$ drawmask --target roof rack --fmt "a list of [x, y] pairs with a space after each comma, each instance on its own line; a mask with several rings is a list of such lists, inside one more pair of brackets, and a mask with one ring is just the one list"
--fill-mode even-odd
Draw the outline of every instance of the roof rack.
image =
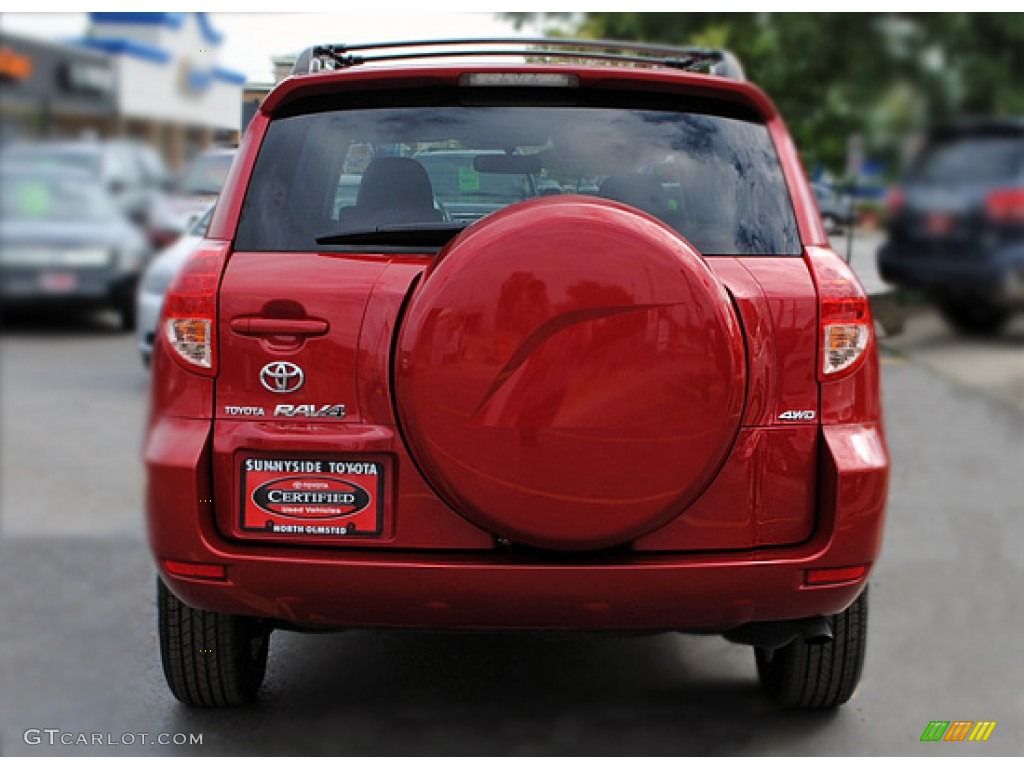
[[629, 64], [707, 73], [739, 80], [746, 79], [742, 67], [736, 56], [727, 50], [695, 47], [680, 47], [621, 41], [550, 38], [522, 38], [510, 37], [424, 40], [382, 43], [316, 45], [303, 51], [296, 60], [291, 74], [304, 74], [328, 70], [345, 69], [369, 63], [434, 58], [500, 56], [548, 57], [555, 59], [571, 59]]

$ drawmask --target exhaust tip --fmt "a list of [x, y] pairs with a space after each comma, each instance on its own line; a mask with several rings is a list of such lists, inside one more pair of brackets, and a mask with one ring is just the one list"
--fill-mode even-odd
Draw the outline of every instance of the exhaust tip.
[[724, 637], [731, 642], [768, 649], [777, 649], [799, 639], [811, 645], [822, 645], [833, 641], [832, 625], [829, 617], [820, 616], [803, 619], [772, 622], [756, 622], [739, 626], [723, 633]]
[[831, 642], [834, 638], [830, 621], [824, 617], [816, 617], [805, 622], [802, 631], [802, 636], [805, 642], [811, 645], [823, 645]]

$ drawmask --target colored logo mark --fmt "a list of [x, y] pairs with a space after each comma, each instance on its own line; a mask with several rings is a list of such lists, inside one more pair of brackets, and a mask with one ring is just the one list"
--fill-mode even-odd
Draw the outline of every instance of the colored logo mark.
[[976, 741], [980, 742], [988, 740], [997, 725], [997, 721], [930, 721], [919, 740], [923, 742], [948, 741]]

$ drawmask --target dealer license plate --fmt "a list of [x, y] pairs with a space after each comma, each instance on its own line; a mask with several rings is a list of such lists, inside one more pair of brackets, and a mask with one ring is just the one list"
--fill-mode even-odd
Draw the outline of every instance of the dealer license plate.
[[325, 537], [379, 537], [383, 530], [383, 505], [384, 465], [378, 462], [350, 461], [339, 459], [303, 459], [268, 457], [249, 457], [242, 459], [240, 469], [242, 495], [241, 504], [241, 528], [243, 532], [286, 536], [306, 539]]

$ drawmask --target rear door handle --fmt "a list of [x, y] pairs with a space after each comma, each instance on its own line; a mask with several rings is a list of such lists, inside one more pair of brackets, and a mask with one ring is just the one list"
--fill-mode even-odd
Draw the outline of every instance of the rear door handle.
[[250, 336], [288, 336], [299, 337], [324, 335], [330, 326], [326, 320], [312, 319], [269, 318], [256, 316], [234, 318], [230, 323], [231, 330], [241, 335]]

